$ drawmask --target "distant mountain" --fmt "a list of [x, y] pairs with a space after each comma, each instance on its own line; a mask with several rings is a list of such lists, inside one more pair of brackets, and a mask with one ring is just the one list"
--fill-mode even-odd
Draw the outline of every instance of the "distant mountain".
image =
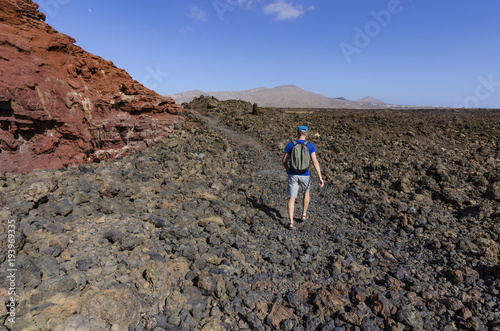
[[368, 96], [358, 100], [358, 102], [366, 103], [381, 104], [386, 104], [385, 102], [370, 96]]
[[220, 100], [238, 99], [247, 101], [252, 103], [256, 103], [260, 106], [273, 107], [296, 108], [350, 108], [354, 109], [371, 108], [384, 108], [389, 104], [371, 97], [366, 97], [357, 101], [351, 101], [342, 97], [336, 98], [332, 98], [312, 92], [306, 91], [295, 85], [283, 85], [272, 88], [261, 87], [242, 91], [227, 91], [205, 92], [198, 90], [193, 90], [168, 96], [172, 98], [179, 104], [185, 102], [189, 102], [195, 97], [199, 97], [200, 95], [213, 96]]

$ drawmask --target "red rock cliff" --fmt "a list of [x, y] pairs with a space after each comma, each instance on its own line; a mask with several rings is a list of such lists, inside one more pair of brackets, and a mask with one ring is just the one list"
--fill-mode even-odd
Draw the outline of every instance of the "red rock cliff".
[[177, 114], [184, 110], [172, 99], [161, 96], [133, 80], [127, 72], [118, 68], [111, 62], [86, 52], [74, 44], [74, 39], [55, 30], [44, 22], [45, 16], [31, 0], [0, 0], [0, 172], [26, 172], [38, 168], [55, 168], [80, 164], [113, 157], [144, 148], [168, 135], [172, 126], [178, 119]]

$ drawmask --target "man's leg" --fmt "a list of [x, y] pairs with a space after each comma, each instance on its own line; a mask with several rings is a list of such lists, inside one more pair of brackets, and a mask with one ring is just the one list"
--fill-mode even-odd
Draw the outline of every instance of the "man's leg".
[[295, 198], [291, 198], [291, 196], [288, 201], [288, 209], [289, 221], [290, 221], [289, 225], [294, 225], [294, 212]]
[[302, 216], [303, 220], [307, 215], [307, 212], [310, 200], [310, 191], [308, 191], [304, 193], [303, 202], [303, 209]]
[[288, 180], [287, 194], [289, 199], [288, 202], [288, 206], [289, 222], [289, 226], [294, 226], [294, 211], [295, 201], [298, 194], [299, 188], [298, 176], [293, 175], [289, 175]]
[[304, 194], [303, 199], [303, 203], [302, 220], [305, 220], [307, 217], [307, 213], [310, 201], [310, 176], [304, 176], [302, 177], [301, 178], [301, 186], [303, 194]]

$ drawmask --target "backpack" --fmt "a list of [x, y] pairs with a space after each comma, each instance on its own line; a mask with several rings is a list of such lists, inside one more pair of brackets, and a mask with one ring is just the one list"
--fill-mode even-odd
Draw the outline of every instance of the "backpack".
[[301, 174], [306, 173], [309, 169], [310, 161], [310, 157], [309, 150], [307, 146], [308, 142], [306, 140], [303, 144], [293, 141], [293, 146], [290, 152], [290, 167], [293, 172], [297, 174]]

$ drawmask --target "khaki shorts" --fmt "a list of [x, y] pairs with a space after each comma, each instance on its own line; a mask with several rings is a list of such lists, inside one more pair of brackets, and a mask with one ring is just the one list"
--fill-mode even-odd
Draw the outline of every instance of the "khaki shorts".
[[290, 175], [288, 175], [288, 181], [287, 194], [289, 198], [296, 198], [298, 194], [300, 187], [302, 193], [308, 192], [310, 189], [310, 176]]

